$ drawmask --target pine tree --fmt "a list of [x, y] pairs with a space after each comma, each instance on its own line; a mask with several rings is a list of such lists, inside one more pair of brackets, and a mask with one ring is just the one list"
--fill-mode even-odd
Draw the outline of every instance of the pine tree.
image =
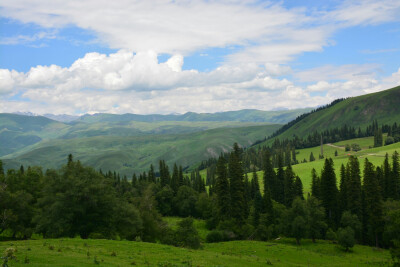
[[225, 220], [231, 218], [230, 207], [230, 192], [228, 179], [227, 174], [226, 163], [224, 157], [220, 156], [217, 163], [216, 172], [216, 182], [214, 190], [215, 194], [216, 192], [216, 197], [217, 201], [216, 202], [218, 213], [219, 220]]
[[230, 181], [231, 210], [231, 215], [240, 225], [244, 223], [247, 209], [245, 205], [244, 193], [243, 173], [240, 158], [240, 150], [237, 143], [235, 143], [233, 152], [230, 154], [228, 166], [228, 173]]
[[154, 168], [152, 164], [151, 163], [150, 168], [148, 175], [148, 181], [151, 183], [156, 183], [156, 176], [155, 178]]
[[278, 156], [278, 168], [275, 183], [275, 187], [273, 191], [272, 191], [275, 195], [272, 196], [274, 200], [282, 204], [284, 204], [284, 187], [285, 173], [283, 167], [282, 158], [279, 154]]
[[169, 173], [168, 166], [166, 165], [164, 160], [160, 160], [159, 163], [159, 167], [160, 177], [161, 187], [163, 187], [170, 184], [170, 177]]
[[315, 158], [312, 152], [311, 151], [309, 160], [310, 162], [315, 161]]
[[348, 184], [348, 179], [346, 171], [346, 167], [342, 164], [341, 166], [340, 173], [340, 187], [339, 200], [340, 214], [345, 211], [348, 210], [348, 200], [347, 202], [348, 194], [348, 190], [347, 192]]
[[174, 167], [174, 168], [172, 172], [171, 183], [171, 187], [173, 191], [174, 189], [175, 195], [178, 191], [179, 187], [179, 172], [178, 167], [175, 162]]
[[338, 218], [337, 217], [337, 203], [338, 191], [336, 183], [336, 176], [334, 171], [333, 162], [331, 159], [325, 159], [324, 167], [321, 173], [321, 198], [322, 206], [325, 208], [326, 216], [328, 220], [328, 224], [331, 228], [335, 228], [336, 223]]
[[284, 204], [288, 207], [290, 207], [294, 199], [294, 181], [295, 177], [294, 173], [290, 164], [289, 164], [286, 169], [285, 171], [284, 186]]
[[294, 198], [298, 197], [303, 200], [304, 200], [303, 189], [303, 185], [301, 180], [299, 176], [296, 176], [294, 183]]
[[393, 198], [395, 194], [394, 193], [394, 184], [392, 184], [392, 172], [389, 160], [388, 152], [387, 154], [386, 152], [385, 159], [382, 166], [383, 172], [383, 189], [382, 187], [383, 198], [385, 199], [389, 198]]
[[400, 170], [399, 155], [397, 151], [395, 151], [392, 156], [392, 170], [391, 177], [393, 188], [393, 198], [397, 200], [400, 199]]
[[313, 167], [311, 174], [312, 172], [312, 178], [311, 191], [311, 195], [316, 198], [319, 199], [321, 199], [321, 195], [320, 178], [319, 178], [317, 173], [315, 169]]
[[264, 175], [263, 173], [264, 191], [264, 196], [269, 190], [270, 195], [275, 199], [276, 194], [275, 189], [276, 191], [276, 175], [275, 171], [271, 162], [270, 155], [268, 151], [266, 151], [264, 155], [264, 162], [263, 167]]
[[374, 166], [366, 158], [364, 168], [364, 177], [363, 184], [365, 203], [366, 207], [365, 208], [368, 215], [368, 222], [373, 233], [376, 247], [380, 246], [379, 245], [379, 238], [383, 231], [382, 201], [380, 187], [374, 170]]
[[360, 221], [361, 219], [361, 183], [361, 179], [359, 162], [357, 158], [353, 156], [350, 156], [349, 161], [347, 168], [351, 169], [350, 170], [350, 175], [348, 178], [347, 197], [348, 205], [348, 209], [352, 214], [356, 214], [358, 217]]

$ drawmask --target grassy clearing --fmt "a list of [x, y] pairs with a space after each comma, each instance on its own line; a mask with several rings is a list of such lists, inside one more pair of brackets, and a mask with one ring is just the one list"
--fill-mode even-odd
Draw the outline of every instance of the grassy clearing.
[[151, 243], [126, 241], [67, 239], [49, 239], [47, 240], [11, 241], [0, 242], [0, 252], [7, 248], [12, 247], [17, 249], [16, 255], [18, 262], [12, 260], [10, 266], [26, 266], [25, 259], [29, 260], [29, 266], [39, 267], [52, 266], [92, 266], [96, 265], [105, 266], [266, 266], [270, 265], [277, 266], [387, 266], [390, 262], [390, 253], [386, 250], [379, 250], [369, 247], [356, 245], [351, 253], [346, 253], [337, 246], [325, 241], [320, 241], [316, 244], [304, 239], [301, 246], [296, 246], [291, 238], [270, 242], [246, 241], [237, 241], [209, 244], [205, 244], [199, 251]]

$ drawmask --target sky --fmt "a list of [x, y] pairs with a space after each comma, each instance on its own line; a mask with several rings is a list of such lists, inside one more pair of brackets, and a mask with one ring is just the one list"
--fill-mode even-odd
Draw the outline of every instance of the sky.
[[1, 0], [0, 5], [0, 112], [24, 112], [80, 115], [87, 113], [111, 113], [164, 114], [192, 112], [216, 112], [245, 109], [274, 110], [314, 107], [326, 104], [338, 98], [355, 96], [380, 91], [400, 85], [400, 0], [329, 1], [307, 0], [256, 1], [220, 0], [191, 1], [185, 0], [113, 0]]

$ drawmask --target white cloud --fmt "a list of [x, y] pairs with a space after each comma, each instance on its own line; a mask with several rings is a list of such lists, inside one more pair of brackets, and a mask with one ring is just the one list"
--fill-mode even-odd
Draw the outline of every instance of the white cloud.
[[326, 65], [302, 71], [295, 72], [293, 76], [301, 82], [314, 82], [323, 80], [327, 81], [332, 80], [349, 80], [370, 78], [374, 77], [379, 69], [379, 64], [348, 64], [346, 65], [335, 66], [333, 65]]

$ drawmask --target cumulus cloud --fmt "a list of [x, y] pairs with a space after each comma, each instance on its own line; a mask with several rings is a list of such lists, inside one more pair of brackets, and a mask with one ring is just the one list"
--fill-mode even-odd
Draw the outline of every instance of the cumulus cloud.
[[[359, 25], [371, 25], [398, 20], [400, 2], [395, 0], [371, 1], [345, 1], [330, 11], [308, 12], [304, 9], [286, 9], [281, 2], [249, 1], [194, 1], [178, 0], [133, 1], [129, 0], [110, 1], [104, 0], [71, 1], [19, 0], [2, 0], [0, 4], [0, 15], [24, 23], [33, 23], [47, 30], [32, 36], [14, 36], [1, 39], [4, 44], [20, 43], [56, 37], [57, 29], [72, 25], [90, 31], [99, 41], [119, 51], [108, 55], [95, 52], [89, 53], [75, 61], [71, 66], [63, 67], [55, 65], [33, 67], [26, 73], [0, 68], [0, 111], [32, 111], [38, 113], [112, 112], [155, 113], [183, 112], [187, 111], [208, 112], [254, 108], [266, 110], [285, 107], [293, 108], [325, 104], [338, 97], [352, 96], [389, 88], [400, 82], [400, 70], [388, 77], [378, 78], [379, 65], [374, 64], [333, 66], [329, 65], [303, 71], [295, 71], [288, 64], [302, 53], [321, 51], [332, 43], [331, 36], [337, 29]], [[183, 69], [184, 57], [201, 49], [232, 47], [231, 51], [215, 69], [205, 72]], [[161, 64], [158, 60], [158, 54], [169, 54], [170, 58]], [[294, 78], [278, 78], [283, 75], [290, 75]], [[17, 94], [21, 99], [9, 97]], [[299, 86], [298, 82], [308, 84]]]

